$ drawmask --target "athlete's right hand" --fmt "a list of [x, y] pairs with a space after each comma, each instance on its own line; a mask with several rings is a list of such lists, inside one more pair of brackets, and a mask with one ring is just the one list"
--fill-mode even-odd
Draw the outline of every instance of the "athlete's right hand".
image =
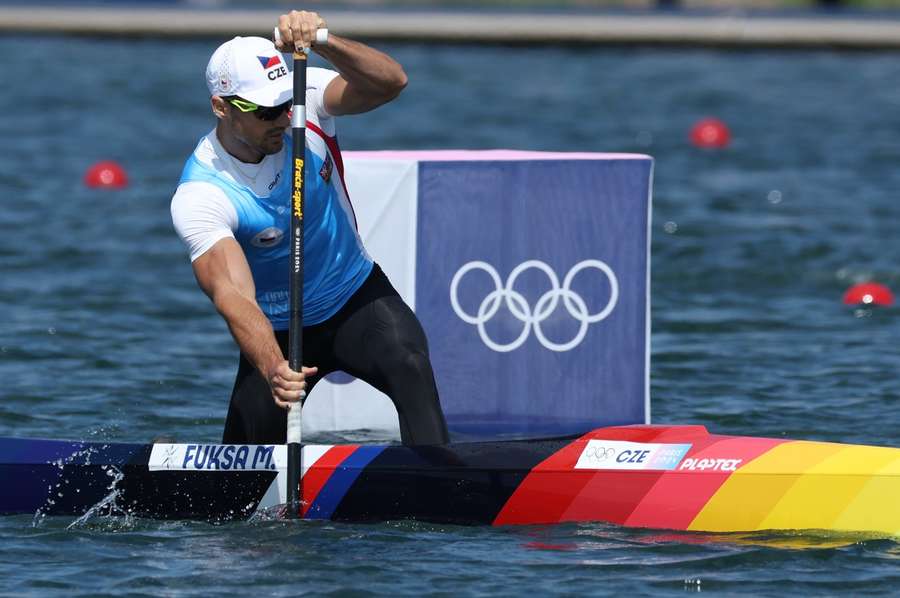
[[317, 30], [327, 28], [326, 22], [318, 13], [310, 11], [301, 11], [293, 10], [288, 14], [279, 16], [277, 28], [278, 34], [275, 41], [276, 47], [283, 52], [300, 51], [304, 48], [310, 47], [315, 43], [317, 36]]
[[317, 367], [302, 367], [302, 372], [295, 372], [290, 368], [287, 360], [283, 360], [272, 369], [267, 377], [273, 399], [278, 406], [284, 409], [290, 409], [291, 405], [306, 396], [306, 378], [317, 373]]

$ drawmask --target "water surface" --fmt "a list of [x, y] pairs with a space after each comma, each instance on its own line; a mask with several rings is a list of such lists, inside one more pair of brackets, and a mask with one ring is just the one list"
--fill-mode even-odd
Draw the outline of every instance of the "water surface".
[[[895, 310], [853, 310], [840, 303], [849, 284], [871, 278], [898, 287], [897, 248], [900, 177], [900, 62], [890, 53], [738, 52], [386, 45], [407, 69], [412, 84], [397, 101], [371, 115], [343, 119], [340, 138], [345, 149], [510, 149], [642, 152], [656, 157], [653, 215], [651, 391], [655, 423], [704, 423], [713, 432], [897, 445], [900, 318]], [[213, 42], [1, 37], [0, 58], [8, 92], [0, 95], [0, 183], [5, 209], [0, 217], [0, 435], [141, 441], [164, 434], [215, 442], [220, 436], [237, 353], [226, 329], [193, 280], [186, 254], [171, 228], [167, 206], [186, 156], [212, 124], [202, 75]], [[218, 526], [96, 518], [74, 525], [71, 520], [13, 517], [0, 519], [0, 566], [8, 593], [20, 595], [194, 595], [258, 593], [492, 595], [519, 592], [658, 595], [699, 591], [752, 595], [890, 593], [897, 587], [898, 546], [893, 540], [808, 534], [699, 535], [627, 530], [601, 525], [490, 529], [393, 522], [373, 526], [257, 520]], [[132, 179], [128, 189], [112, 193], [85, 189], [80, 179], [90, 164], [109, 158], [121, 161]], [[710, 114], [730, 124], [734, 141], [726, 151], [701, 151], [687, 143], [690, 124]]]

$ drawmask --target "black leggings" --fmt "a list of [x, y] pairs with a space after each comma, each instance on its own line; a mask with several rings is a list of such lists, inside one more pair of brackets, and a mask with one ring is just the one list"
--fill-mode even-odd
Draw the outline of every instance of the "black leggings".
[[[316, 376], [307, 379], [307, 394], [324, 375], [340, 370], [367, 382], [391, 398], [397, 410], [402, 441], [408, 445], [443, 444], [448, 442], [448, 434], [430, 362], [425, 334], [416, 316], [403, 301], [377, 263], [364, 284], [335, 315], [319, 324], [303, 328], [303, 365], [319, 367]], [[274, 403], [268, 383], [242, 353], [223, 434], [223, 444], [282, 444], [286, 442], [286, 412]], [[284, 354], [288, 352], [288, 331], [276, 331], [276, 337]]]

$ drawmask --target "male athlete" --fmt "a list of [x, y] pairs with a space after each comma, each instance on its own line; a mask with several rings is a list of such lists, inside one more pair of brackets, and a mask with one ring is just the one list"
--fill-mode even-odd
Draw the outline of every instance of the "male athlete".
[[436, 388], [423, 329], [418, 320], [362, 246], [344, 183], [343, 163], [335, 134], [335, 116], [367, 112], [394, 99], [408, 83], [404, 69], [391, 57], [368, 46], [335, 35], [314, 50], [337, 69], [308, 68], [306, 96], [307, 117], [305, 171], [306, 196], [304, 253], [303, 372], [292, 372], [286, 360], [289, 314], [289, 240], [292, 149], [284, 130], [289, 127], [293, 77], [281, 52], [311, 46], [325, 22], [316, 12], [294, 11], [278, 18], [279, 44], [257, 37], [237, 37], [219, 46], [207, 65], [206, 78], [217, 126], [203, 137], [186, 164], [170, 207], [175, 228], [189, 250], [195, 277], [226, 322], [242, 353], [223, 435], [223, 443], [285, 443], [286, 414], [292, 404], [303, 399], [322, 376], [340, 369], [373, 385], [391, 398], [398, 412], [403, 444], [444, 444], [449, 439]]

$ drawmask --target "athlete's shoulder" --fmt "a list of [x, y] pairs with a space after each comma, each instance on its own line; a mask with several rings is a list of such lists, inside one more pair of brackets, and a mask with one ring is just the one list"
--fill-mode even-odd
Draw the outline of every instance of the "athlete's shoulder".
[[211, 183], [199, 181], [187, 181], [179, 185], [171, 201], [170, 210], [172, 221], [176, 231], [188, 248], [192, 262], [222, 238], [232, 236], [239, 225], [239, 218], [236, 210], [222, 189]]
[[215, 153], [215, 149], [212, 142], [215, 138], [215, 128], [201, 137], [198, 141], [190, 155], [189, 159], [193, 158], [205, 162], [210, 160]]
[[335, 130], [334, 117], [327, 110], [325, 103], [325, 91], [332, 80], [339, 76], [338, 72], [328, 69], [316, 67], [310, 67], [307, 73], [307, 87], [306, 91], [307, 109], [307, 120], [333, 137]]
[[182, 217], [190, 217], [195, 214], [211, 211], [221, 213], [234, 211], [232, 204], [224, 190], [210, 181], [184, 181], [178, 185], [170, 203], [170, 207], [173, 217], [177, 214]]
[[338, 72], [331, 69], [316, 67], [309, 67], [307, 70], [307, 88], [324, 89], [335, 77], [340, 76]]

